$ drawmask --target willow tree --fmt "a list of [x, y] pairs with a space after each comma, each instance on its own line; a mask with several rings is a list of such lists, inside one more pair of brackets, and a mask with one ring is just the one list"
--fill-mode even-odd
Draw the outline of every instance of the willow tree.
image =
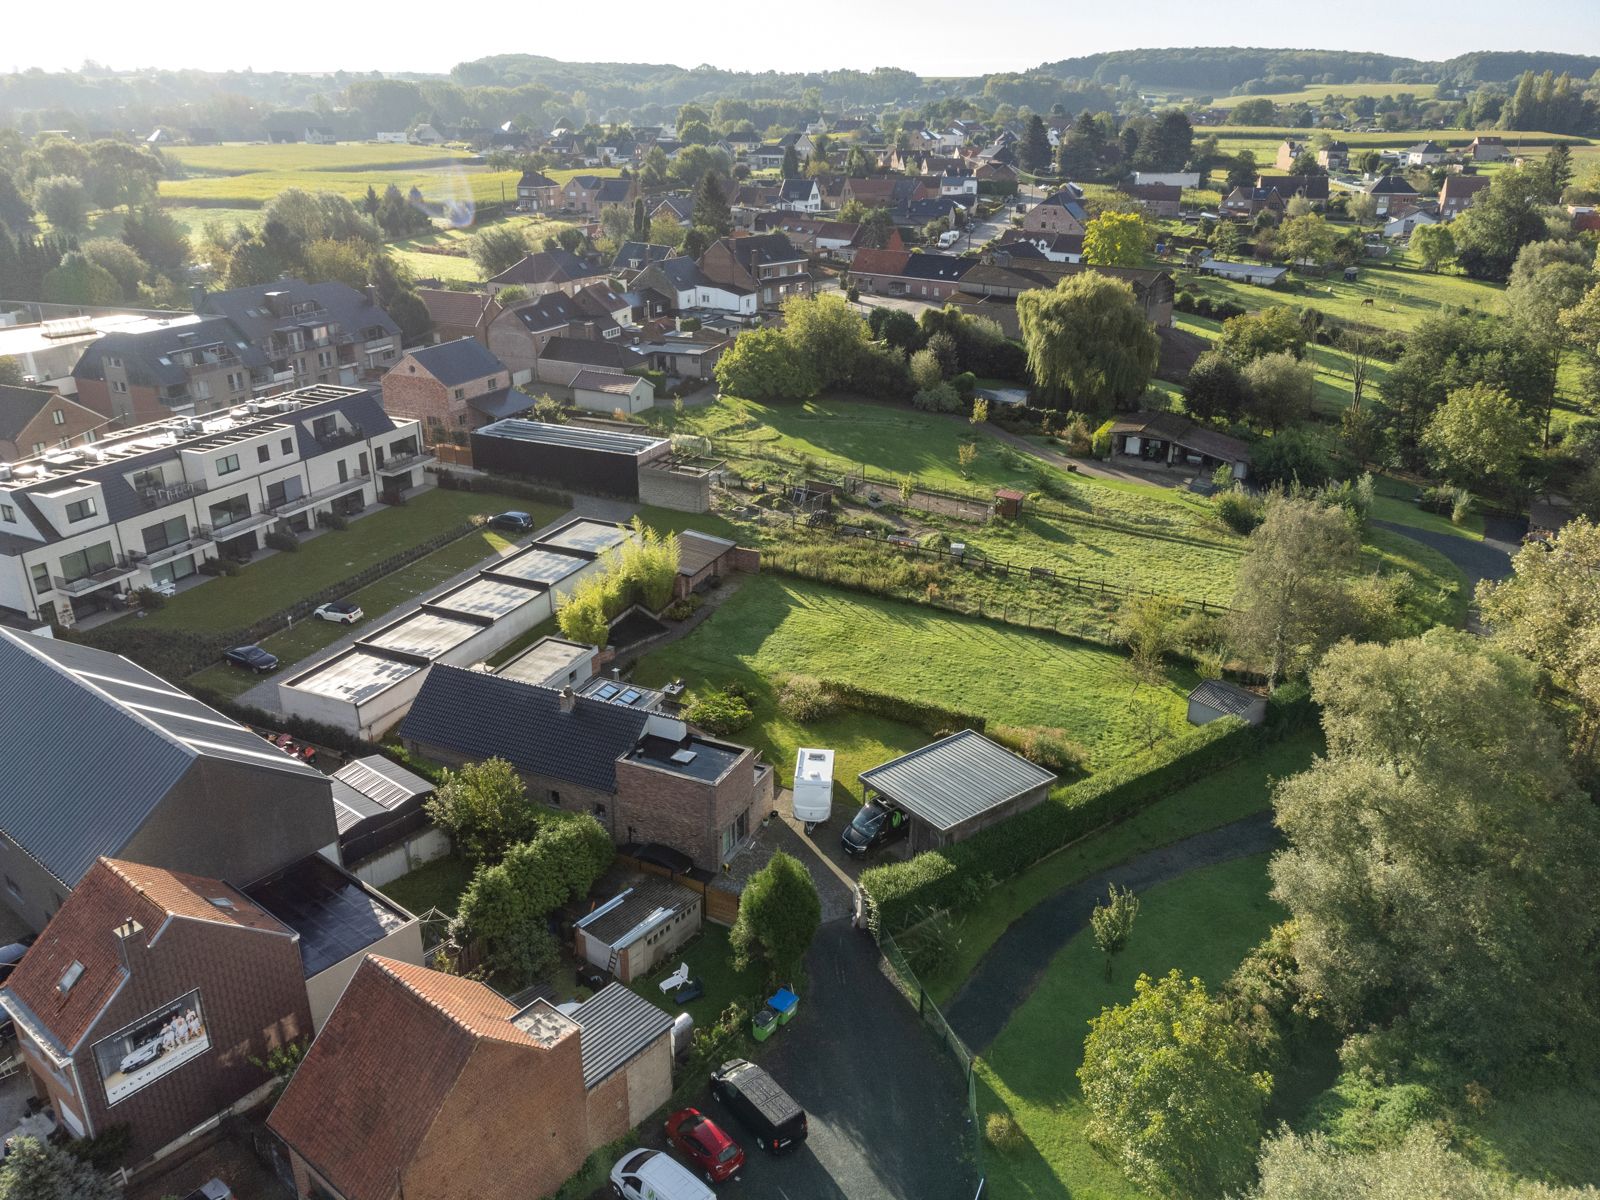
[[1017, 309], [1030, 372], [1039, 387], [1052, 396], [1068, 396], [1074, 408], [1097, 411], [1134, 402], [1144, 393], [1157, 365], [1160, 341], [1129, 283], [1090, 270], [1063, 280], [1055, 289], [1026, 292], [1017, 298]]

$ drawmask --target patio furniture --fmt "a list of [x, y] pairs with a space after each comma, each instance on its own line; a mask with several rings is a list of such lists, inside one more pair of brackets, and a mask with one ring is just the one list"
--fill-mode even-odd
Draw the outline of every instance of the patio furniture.
[[671, 974], [661, 981], [660, 988], [663, 993], [671, 993], [682, 987], [689, 980], [689, 966], [685, 961]]

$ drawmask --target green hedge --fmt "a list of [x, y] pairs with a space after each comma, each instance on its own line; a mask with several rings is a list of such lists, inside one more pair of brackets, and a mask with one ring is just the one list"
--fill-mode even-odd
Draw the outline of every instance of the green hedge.
[[929, 733], [937, 733], [969, 728], [982, 733], [986, 727], [985, 718], [981, 715], [865, 688], [839, 679], [819, 678], [819, 682], [829, 695], [842, 706], [913, 726]]
[[898, 932], [927, 912], [948, 909], [963, 901], [985, 876], [997, 881], [1015, 876], [1053, 852], [1099, 828], [1134, 815], [1165, 796], [1248, 755], [1254, 749], [1304, 727], [1314, 716], [1307, 688], [1299, 683], [1281, 689], [1269, 702], [1267, 721], [1257, 728], [1232, 718], [1216, 721], [1079, 782], [1054, 789], [1045, 802], [942, 850], [925, 852], [908, 861], [870, 868], [862, 874], [861, 885], [883, 931]]

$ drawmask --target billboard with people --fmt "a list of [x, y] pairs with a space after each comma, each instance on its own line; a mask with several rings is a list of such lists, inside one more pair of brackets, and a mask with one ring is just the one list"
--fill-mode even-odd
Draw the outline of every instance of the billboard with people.
[[198, 990], [194, 990], [95, 1043], [94, 1055], [109, 1105], [114, 1105], [188, 1061], [204, 1053], [210, 1047]]

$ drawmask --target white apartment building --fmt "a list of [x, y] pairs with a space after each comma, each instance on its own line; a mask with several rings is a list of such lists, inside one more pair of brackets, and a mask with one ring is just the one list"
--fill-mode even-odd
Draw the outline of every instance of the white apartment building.
[[90, 446], [58, 451], [0, 466], [0, 607], [32, 619], [70, 625], [89, 613], [117, 606], [128, 591], [188, 579], [205, 560], [227, 554], [243, 557], [261, 548], [266, 532], [307, 532], [327, 514], [353, 515], [392, 491], [404, 493], [426, 483], [421, 468], [430, 461], [418, 422], [388, 417], [375, 390], [318, 385], [200, 417], [176, 417], [120, 431]]

